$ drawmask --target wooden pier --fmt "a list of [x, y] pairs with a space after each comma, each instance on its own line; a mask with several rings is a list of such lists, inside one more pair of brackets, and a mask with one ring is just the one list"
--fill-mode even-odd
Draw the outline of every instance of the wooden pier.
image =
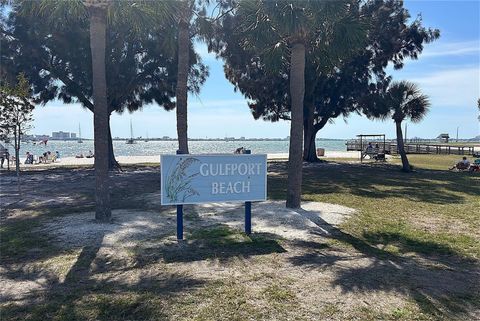
[[[479, 149], [478, 146], [476, 151], [474, 146], [457, 146], [442, 144], [411, 143], [405, 143], [405, 150], [407, 154], [440, 154], [467, 155], [472, 155], [477, 152], [477, 154]], [[385, 154], [398, 154], [396, 142], [385, 142], [385, 145], [383, 141], [350, 140], [346, 142], [347, 151], [365, 151], [369, 142], [373, 145], [377, 144], [381, 146], [381, 147], [385, 146]]]

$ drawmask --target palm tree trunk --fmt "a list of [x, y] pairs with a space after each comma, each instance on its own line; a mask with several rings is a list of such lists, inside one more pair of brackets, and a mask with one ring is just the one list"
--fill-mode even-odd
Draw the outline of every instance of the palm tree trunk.
[[109, 117], [107, 101], [107, 92], [105, 62], [106, 32], [106, 8], [92, 6], [90, 8], [90, 41], [92, 60], [92, 75], [94, 111], [94, 142], [95, 164], [95, 193], [96, 209], [95, 218], [100, 221], [111, 221], [111, 216], [109, 185], [109, 162], [108, 141]]
[[187, 89], [188, 79], [189, 59], [190, 41], [189, 28], [190, 18], [188, 2], [183, 0], [182, 5], [182, 16], [180, 17], [178, 39], [178, 72], [177, 76], [176, 99], [177, 134], [178, 136], [179, 150], [181, 154], [189, 154], [188, 146], [187, 109]]
[[301, 43], [297, 43], [292, 46], [291, 55], [290, 86], [291, 104], [291, 123], [290, 134], [289, 157], [288, 168], [287, 191], [286, 207], [291, 208], [299, 208], [301, 204], [302, 167], [303, 117], [303, 105], [305, 89], [305, 45]]
[[402, 170], [406, 172], [410, 172], [410, 167], [409, 162], [407, 156], [405, 152], [403, 137], [402, 133], [401, 122], [395, 122], [396, 126], [397, 144], [397, 148], [402, 160]]

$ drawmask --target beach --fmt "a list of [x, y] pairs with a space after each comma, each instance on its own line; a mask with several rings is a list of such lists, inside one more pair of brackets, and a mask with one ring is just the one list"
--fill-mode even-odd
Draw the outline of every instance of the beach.
[[[28, 168], [30, 169], [48, 167], [64, 167], [86, 166], [95, 164], [93, 158], [62, 157], [53, 163], [41, 164], [24, 164], [26, 158], [20, 158], [22, 168]], [[160, 155], [145, 155], [143, 156], [117, 156], [116, 159], [121, 165], [147, 164], [160, 165]], [[351, 151], [325, 151], [325, 156], [320, 157], [320, 159], [330, 159], [335, 158], [352, 159], [359, 159], [359, 152]], [[270, 161], [283, 161], [288, 160], [288, 153], [268, 153], [266, 158]], [[14, 169], [14, 164], [10, 164], [11, 169]], [[7, 167], [5, 163], [3, 167]]]

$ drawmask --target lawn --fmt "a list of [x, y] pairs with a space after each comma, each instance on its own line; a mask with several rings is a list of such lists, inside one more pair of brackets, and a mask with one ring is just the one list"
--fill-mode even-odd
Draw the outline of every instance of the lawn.
[[[310, 239], [293, 239], [260, 231], [248, 236], [210, 213], [193, 207], [186, 208], [186, 240], [179, 243], [175, 240], [175, 214], [172, 208], [158, 206], [158, 167], [130, 167], [112, 176], [112, 201], [115, 216], [135, 214], [142, 219], [151, 214], [161, 227], [139, 241], [131, 235], [124, 235], [111, 244], [107, 235], [75, 243], [63, 235], [62, 224], [73, 226], [73, 235], [81, 240], [89, 231], [82, 231], [80, 222], [92, 220], [94, 175], [91, 169], [56, 169], [24, 173], [23, 180], [28, 181], [29, 190], [18, 192], [11, 176], [1, 173], [2, 212], [1, 241], [1, 320], [472, 320], [480, 317], [480, 234], [478, 226], [480, 199], [480, 174], [451, 172], [446, 170], [459, 156], [409, 155], [416, 171], [407, 174], [400, 171], [397, 158], [386, 164], [367, 163], [361, 164], [339, 160], [306, 166], [304, 170], [303, 200], [338, 204], [354, 209], [356, 213], [338, 226], [328, 226], [327, 230], [311, 228]], [[285, 199], [286, 163], [278, 162], [269, 164], [268, 199]], [[241, 219], [241, 213], [231, 212], [226, 215], [227, 220]], [[253, 228], [259, 230], [254, 209]], [[152, 228], [141, 221], [139, 227]], [[112, 229], [123, 223], [117, 220]]]

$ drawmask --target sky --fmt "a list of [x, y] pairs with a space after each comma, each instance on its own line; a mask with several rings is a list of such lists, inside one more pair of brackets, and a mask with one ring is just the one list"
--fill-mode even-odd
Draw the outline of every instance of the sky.
[[[454, 138], [458, 127], [459, 138], [470, 138], [480, 134], [480, 125], [477, 119], [478, 114], [477, 101], [480, 96], [480, 0], [464, 1], [440, 1], [406, 0], [405, 5], [413, 18], [421, 13], [424, 27], [440, 28], [441, 37], [433, 43], [426, 45], [423, 53], [418, 60], [407, 60], [402, 70], [388, 69], [394, 80], [408, 80], [417, 83], [425, 94], [429, 96], [432, 105], [430, 111], [422, 122], [417, 124], [408, 123], [408, 137], [434, 138], [441, 133], [448, 133]], [[253, 119], [245, 99], [224, 77], [222, 60], [216, 60], [213, 54], [209, 54], [203, 44], [196, 44], [196, 49], [209, 67], [210, 75], [198, 96], [189, 96], [188, 135], [193, 138], [236, 137], [247, 137], [284, 138], [289, 135], [289, 122], [283, 121], [274, 123]], [[80, 123], [83, 138], [93, 138], [93, 114], [78, 104], [66, 104], [56, 101], [35, 108], [33, 134], [46, 134], [51, 135], [51, 131], [62, 131], [77, 132]], [[175, 111], [167, 112], [157, 105], [151, 104], [134, 113], [114, 114], [111, 119], [112, 137], [130, 137], [129, 124], [132, 120], [134, 136], [161, 137], [165, 136], [176, 137]], [[392, 139], [395, 135], [395, 127], [391, 121], [372, 121], [358, 115], [353, 115], [345, 119], [337, 118], [334, 123], [328, 124], [319, 133], [317, 138], [351, 138], [358, 134], [385, 134]]]

